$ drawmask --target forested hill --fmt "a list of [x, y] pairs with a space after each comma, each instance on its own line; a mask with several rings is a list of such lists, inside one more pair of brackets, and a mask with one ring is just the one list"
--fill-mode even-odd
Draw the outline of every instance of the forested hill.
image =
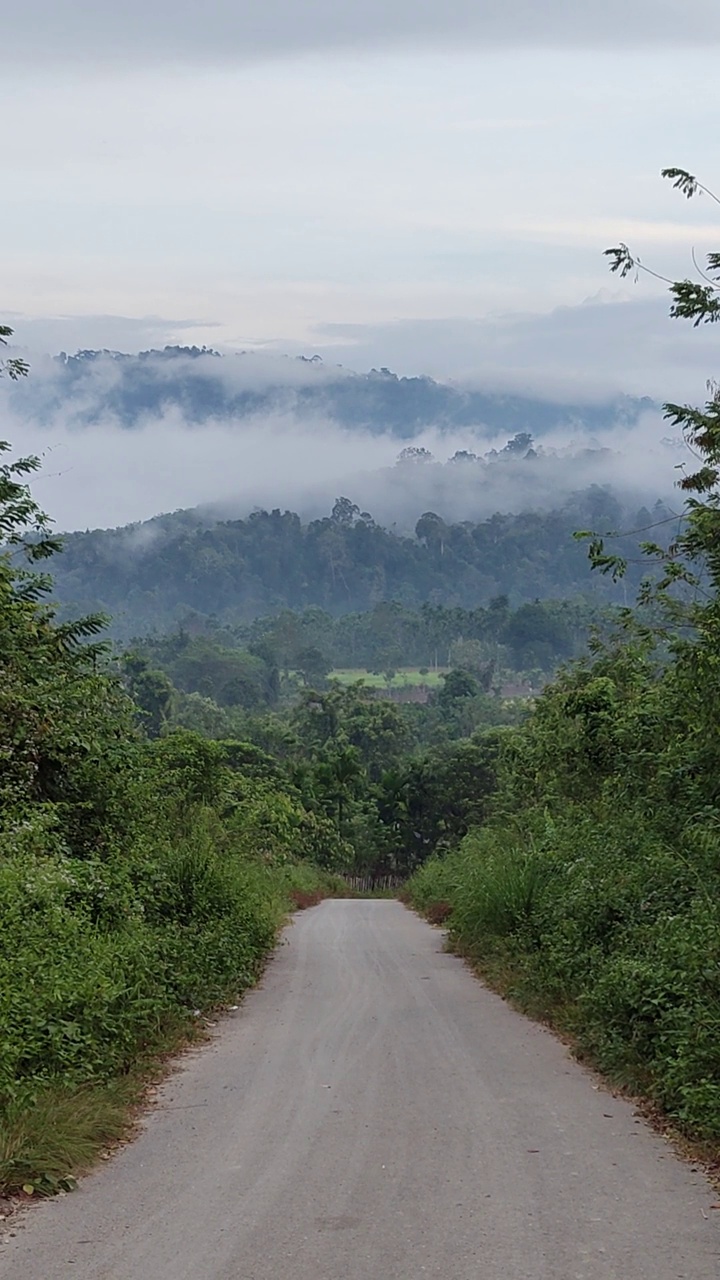
[[385, 368], [362, 373], [325, 365], [320, 359], [295, 359], [249, 353], [222, 356], [208, 349], [170, 347], [130, 355], [107, 351], [86, 351], [33, 363], [33, 378], [6, 389], [12, 407], [22, 419], [51, 423], [60, 418], [78, 426], [110, 421], [130, 429], [174, 410], [186, 421], [198, 424], [219, 419], [229, 421], [280, 413], [333, 421], [338, 424], [409, 439], [425, 428], [474, 429], [485, 435], [526, 431], [538, 436], [558, 427], [582, 427], [591, 434], [619, 423], [634, 423], [643, 411], [654, 406], [649, 400], [620, 397], [601, 403], [561, 403], [520, 395], [494, 394], [434, 381], [428, 377], [399, 377]]
[[[113, 615], [113, 628], [118, 638], [171, 629], [193, 612], [234, 623], [284, 608], [320, 607], [334, 614], [363, 611], [386, 599], [416, 607], [425, 602], [473, 608], [503, 593], [515, 605], [529, 599], [566, 597], [586, 593], [618, 601], [639, 577], [640, 565], [631, 563], [623, 586], [588, 570], [586, 547], [572, 535], [580, 528], [640, 530], [669, 515], [664, 506], [625, 512], [607, 490], [592, 486], [557, 511], [494, 516], [478, 523], [447, 524], [434, 513], [425, 513], [416, 524], [415, 536], [401, 536], [380, 526], [347, 499], [338, 499], [330, 516], [305, 524], [291, 511], [257, 511], [245, 519], [211, 522], [197, 511], [182, 511], [127, 528], [71, 534], [54, 565], [56, 599], [69, 611], [101, 609]], [[633, 559], [637, 540], [627, 535], [613, 545]]]

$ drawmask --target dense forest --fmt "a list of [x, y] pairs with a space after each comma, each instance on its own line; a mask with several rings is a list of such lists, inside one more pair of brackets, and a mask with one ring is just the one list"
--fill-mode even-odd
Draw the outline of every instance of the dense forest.
[[110, 419], [127, 428], [139, 427], [148, 417], [158, 417], [174, 409], [190, 422], [202, 423], [217, 419], [239, 423], [249, 417], [291, 412], [300, 418], [329, 419], [343, 426], [393, 434], [409, 440], [425, 427], [477, 429], [487, 437], [499, 432], [526, 432], [541, 436], [555, 427], [583, 425], [589, 433], [620, 422], [633, 423], [653, 402], [627, 397], [598, 402], [566, 404], [518, 395], [499, 395], [439, 382], [427, 377], [400, 377], [386, 369], [360, 373], [324, 365], [319, 357], [290, 359], [250, 353], [223, 356], [207, 348], [168, 347], [132, 355], [109, 351], [81, 351], [74, 355], [63, 354], [35, 370], [33, 381], [14, 385], [7, 399], [14, 410], [24, 418], [49, 423], [59, 417], [87, 427]]
[[[428, 511], [416, 523], [414, 536], [403, 536], [382, 527], [347, 498], [338, 498], [329, 517], [304, 524], [292, 511], [256, 511], [246, 519], [211, 521], [198, 511], [179, 512], [128, 528], [67, 535], [55, 573], [55, 596], [65, 609], [111, 613], [113, 634], [125, 640], [151, 630], [171, 630], [193, 613], [230, 625], [279, 610], [316, 607], [335, 615], [369, 610], [382, 601], [395, 601], [412, 610], [427, 604], [464, 608], [486, 606], [495, 596], [507, 596], [513, 605], [538, 599], [586, 595], [623, 603], [647, 569], [637, 548], [643, 529], [674, 518], [664, 504], [627, 512], [609, 490], [594, 485], [559, 510], [495, 516], [485, 521], [450, 524]], [[628, 531], [616, 540], [618, 549], [630, 562], [627, 576], [619, 586], [606, 576], [588, 582], [586, 549], [573, 535], [585, 529]]]
[[[379, 605], [369, 612], [334, 617], [316, 608], [300, 613], [286, 611], [234, 628], [203, 625], [201, 621], [171, 634], [136, 639], [120, 659], [136, 700], [158, 732], [161, 725], [199, 728], [211, 736], [226, 737], [248, 723], [243, 713], [274, 711], [294, 703], [304, 689], [325, 690], [335, 681], [372, 686], [389, 697], [398, 675], [402, 678], [399, 689], [410, 689], [410, 702], [429, 704], [426, 713], [417, 706], [407, 712], [419, 723], [448, 731], [446, 719], [434, 724], [443, 698], [438, 692], [450, 672], [462, 671], [480, 699], [464, 703], [463, 725], [473, 728], [488, 717], [487, 696], [529, 693], [542, 685], [561, 663], [586, 651], [590, 630], [612, 625], [613, 612], [593, 610], [585, 601], [539, 601], [511, 610], [505, 597], [497, 597], [486, 611], [425, 606], [417, 613], [394, 603]], [[382, 676], [379, 685], [367, 676]]]

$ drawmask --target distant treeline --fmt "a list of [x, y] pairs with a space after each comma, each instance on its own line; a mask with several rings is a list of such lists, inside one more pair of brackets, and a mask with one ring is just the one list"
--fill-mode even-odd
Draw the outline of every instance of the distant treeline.
[[580, 422], [592, 433], [620, 421], [632, 422], [652, 404], [649, 400], [622, 396], [599, 403], [562, 404], [519, 395], [499, 395], [437, 382], [428, 377], [399, 377], [386, 368], [362, 373], [324, 365], [320, 359], [288, 359], [244, 353], [223, 356], [205, 348], [175, 346], [133, 354], [88, 350], [69, 356], [63, 354], [35, 370], [33, 379], [11, 389], [13, 408], [37, 421], [50, 421], [57, 413], [81, 426], [112, 420], [129, 429], [142, 425], [147, 419], [178, 410], [188, 422], [201, 423], [220, 419], [235, 422], [251, 417], [290, 412], [302, 418], [330, 419], [344, 426], [410, 439], [426, 428], [482, 428], [486, 436], [499, 431], [530, 431], [536, 434]]
[[55, 570], [55, 595], [64, 610], [101, 610], [113, 616], [113, 634], [125, 640], [139, 634], [172, 630], [191, 613], [229, 625], [285, 609], [302, 610], [315, 606], [333, 615], [369, 610], [390, 599], [416, 611], [425, 603], [473, 609], [505, 594], [514, 606], [526, 601], [575, 596], [590, 591], [600, 599], [621, 601], [641, 576], [636, 536], [630, 531], [612, 545], [631, 562], [621, 588], [602, 575], [589, 580], [586, 549], [574, 536], [577, 529], [643, 530], [672, 515], [662, 504], [628, 513], [607, 489], [592, 485], [559, 510], [495, 516], [480, 522], [447, 523], [428, 511], [416, 523], [415, 536], [401, 536], [384, 528], [345, 497], [337, 500], [329, 516], [305, 524], [291, 511], [256, 511], [245, 519], [212, 522], [197, 511], [182, 511], [128, 528], [70, 534]]
[[[391, 675], [400, 668], [418, 668], [420, 675], [440, 666], [467, 675], [465, 693], [491, 694], [519, 672], [540, 684], [564, 661], [585, 652], [590, 624], [601, 621], [600, 610], [583, 600], [527, 603], [512, 611], [505, 596], [495, 598], [488, 609], [467, 610], [428, 605], [414, 612], [397, 603], [380, 604], [367, 613], [335, 617], [315, 608], [298, 614], [288, 611], [231, 629], [213, 628], [198, 630], [199, 621], [168, 635], [136, 640], [123, 660], [131, 690], [158, 733], [166, 722], [223, 734], [229, 733], [228, 712], [263, 712], [295, 702], [302, 688], [324, 688], [334, 668], [355, 669], [360, 680], [365, 671]], [[479, 702], [476, 709], [487, 720], [488, 708]]]
[[[548, 672], [556, 669], [559, 663], [584, 651], [590, 624], [600, 619], [600, 606], [584, 599], [533, 601], [512, 609], [506, 596], [495, 596], [487, 608], [466, 609], [426, 603], [415, 611], [397, 602], [385, 602], [364, 613], [346, 614], [336, 618], [317, 608], [298, 613], [285, 611], [275, 616], [258, 619], [235, 631], [250, 648], [271, 650], [279, 667], [303, 672], [314, 654], [319, 653], [330, 670], [353, 668], [383, 674], [405, 667], [424, 669], [456, 667], [478, 672], [488, 664], [523, 672], [535, 668]], [[317, 668], [307, 670], [308, 683], [317, 678]]]

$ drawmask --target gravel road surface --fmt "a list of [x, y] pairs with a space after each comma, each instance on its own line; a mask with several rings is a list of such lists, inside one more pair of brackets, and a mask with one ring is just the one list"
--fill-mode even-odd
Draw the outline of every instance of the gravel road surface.
[[15, 1237], [0, 1250], [1, 1280], [350, 1280], [719, 1280], [720, 1267], [720, 1196], [635, 1116], [633, 1106], [603, 1090], [549, 1033], [514, 1012], [475, 979], [461, 961], [442, 952], [442, 935], [393, 901], [328, 901], [294, 919], [262, 982], [237, 1011], [220, 1022], [213, 1044], [186, 1056], [147, 1115], [140, 1137], [83, 1182], [75, 1194], [43, 1204], [21, 1216]]

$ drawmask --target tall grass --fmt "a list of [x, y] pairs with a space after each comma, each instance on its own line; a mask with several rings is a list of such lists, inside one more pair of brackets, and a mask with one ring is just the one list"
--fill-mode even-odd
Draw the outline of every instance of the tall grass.
[[130, 1077], [109, 1083], [74, 1086], [56, 1082], [36, 1088], [31, 1095], [23, 1092], [5, 1106], [0, 1124], [0, 1186], [5, 1192], [24, 1188], [32, 1194], [47, 1195], [72, 1187], [74, 1176], [88, 1169], [100, 1151], [122, 1137], [128, 1130], [129, 1109], [138, 1098], [138, 1082]]
[[547, 854], [530, 847], [492, 835], [482, 836], [476, 833], [470, 835], [465, 842], [459, 865], [451, 930], [463, 939], [464, 944], [479, 954], [489, 941], [532, 930], [533, 917], [539, 898], [552, 878], [554, 868]]

